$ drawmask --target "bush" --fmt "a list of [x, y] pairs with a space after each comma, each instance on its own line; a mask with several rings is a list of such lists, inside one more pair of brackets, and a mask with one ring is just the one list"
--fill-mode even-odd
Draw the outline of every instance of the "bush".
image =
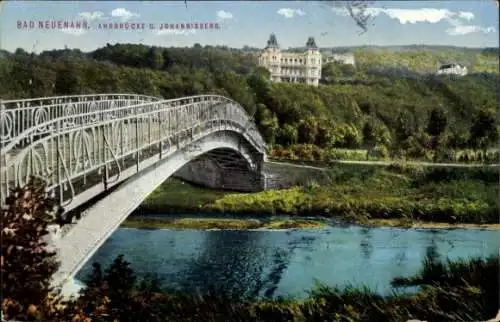
[[6, 317], [13, 317], [24, 320], [38, 314], [36, 307], [43, 305], [51, 291], [50, 280], [52, 274], [56, 272], [58, 264], [55, 260], [56, 253], [48, 248], [44, 239], [48, 234], [47, 228], [48, 224], [54, 221], [57, 213], [54, 201], [44, 195], [44, 186], [40, 180], [33, 179], [23, 188], [15, 188], [6, 201], [7, 208], [2, 211], [2, 269], [1, 269], [3, 280], [2, 286], [3, 306]]
[[57, 271], [58, 265], [55, 251], [51, 250], [46, 241], [48, 234], [48, 225], [53, 223], [59, 219], [60, 209], [56, 201], [49, 197], [45, 191], [45, 183], [40, 179], [32, 178], [24, 188], [15, 188], [6, 200], [7, 207], [2, 210], [2, 244], [1, 267], [2, 279], [2, 311], [6, 319], [51, 321], [62, 320], [67, 316], [62, 308], [69, 303], [61, 300], [58, 290], [54, 290], [51, 286], [52, 275]]
[[378, 145], [380, 146], [375, 146], [370, 155], [376, 158], [382, 158], [384, 159], [388, 157], [389, 155], [389, 153], [388, 148], [382, 145]]

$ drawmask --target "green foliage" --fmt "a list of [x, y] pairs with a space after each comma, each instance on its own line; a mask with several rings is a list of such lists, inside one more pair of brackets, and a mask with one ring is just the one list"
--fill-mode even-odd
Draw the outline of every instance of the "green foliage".
[[409, 70], [421, 73], [436, 72], [437, 68], [442, 64], [454, 61], [466, 65], [471, 73], [481, 73], [485, 72], [494, 73], [498, 72], [498, 52], [494, 50], [487, 50], [477, 49], [436, 46], [415, 45], [415, 46], [377, 48], [361, 47], [354, 50], [354, 54], [357, 62], [358, 69], [365, 70], [375, 67], [392, 68], [399, 68], [407, 66]]
[[330, 216], [337, 216], [358, 221], [369, 219], [391, 219], [453, 223], [462, 223], [493, 224], [498, 222], [497, 210], [500, 205], [498, 201], [498, 174], [493, 170], [483, 170], [474, 176], [469, 173], [465, 177], [462, 170], [429, 169], [425, 171], [405, 170], [410, 172], [399, 174], [393, 170], [378, 170], [371, 174], [352, 174], [345, 172], [327, 174], [331, 180], [330, 184], [312, 190], [297, 187], [283, 190], [274, 190], [253, 194], [229, 194], [214, 202], [213, 209], [223, 212], [297, 214], [320, 214]]
[[[19, 50], [0, 59], [0, 72], [5, 76], [0, 79], [0, 97], [6, 99], [56, 95], [123, 92], [160, 96], [170, 98], [211, 93], [229, 96], [240, 103], [255, 119], [267, 142], [272, 146], [276, 144], [287, 147], [296, 144], [313, 144], [323, 148], [356, 148], [363, 145], [370, 151], [376, 147], [388, 149], [392, 157], [424, 157], [431, 154], [435, 157], [436, 147], [451, 150], [470, 148], [485, 151], [495, 145], [499, 135], [494, 114], [497, 109], [497, 93], [498, 74], [473, 74], [456, 79], [440, 77], [391, 73], [385, 70], [388, 61], [408, 60], [410, 69], [419, 69], [425, 59], [432, 61], [433, 69], [437, 60], [452, 57], [432, 52], [425, 48], [399, 52], [383, 50], [360, 49], [355, 53], [359, 68], [336, 63], [324, 65], [325, 75], [335, 75], [335, 83], [315, 87], [299, 84], [269, 83], [269, 71], [258, 67], [255, 53], [221, 47], [195, 45], [191, 48], [165, 48], [128, 44], [109, 45], [86, 54], [78, 50], [54, 50], [35, 55]], [[492, 57], [492, 53], [454, 49], [456, 55], [468, 57], [480, 66]], [[382, 69], [375, 73], [369, 71], [379, 65]]]
[[471, 146], [475, 146], [485, 150], [490, 146], [498, 142], [499, 134], [499, 129], [497, 125], [498, 123], [493, 113], [487, 110], [480, 110], [478, 113], [470, 130], [471, 136]]
[[[143, 211], [167, 212], [172, 211], [189, 211], [247, 213], [258, 215], [280, 214], [301, 215], [318, 215], [330, 217], [337, 217], [358, 222], [373, 222], [373, 220], [393, 220], [400, 223], [417, 222], [432, 222], [452, 224], [466, 223], [475, 224], [498, 224], [499, 192], [499, 176], [496, 168], [427, 168], [403, 167], [398, 165], [387, 167], [338, 164], [331, 168], [324, 170], [280, 166], [276, 165], [271, 171], [282, 178], [283, 187], [294, 187], [248, 194], [200, 190], [190, 185], [171, 180], [162, 185], [141, 207]], [[299, 150], [288, 156], [297, 158], [302, 153], [306, 155], [313, 154], [307, 149], [315, 149], [314, 145], [302, 145], [303, 152]], [[363, 160], [367, 152], [359, 152], [359, 158]]]

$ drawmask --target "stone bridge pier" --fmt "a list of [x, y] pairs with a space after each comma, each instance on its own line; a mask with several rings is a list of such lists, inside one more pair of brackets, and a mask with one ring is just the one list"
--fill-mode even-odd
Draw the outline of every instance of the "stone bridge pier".
[[[255, 192], [265, 190], [266, 181], [261, 169], [264, 161], [260, 161], [257, 165], [255, 169], [251, 169], [249, 166], [241, 164], [234, 164], [230, 165], [220, 161], [220, 158], [205, 155], [183, 166], [180, 170], [175, 173], [174, 177], [181, 179], [187, 182], [214, 189], [219, 189], [243, 192]], [[243, 159], [236, 162], [245, 162]]]

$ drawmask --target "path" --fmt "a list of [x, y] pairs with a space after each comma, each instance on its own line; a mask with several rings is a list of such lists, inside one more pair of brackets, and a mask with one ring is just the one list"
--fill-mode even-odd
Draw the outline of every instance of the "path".
[[498, 167], [500, 168], [500, 164], [471, 164], [449, 163], [434, 163], [430, 162], [408, 161], [403, 162], [389, 161], [364, 161], [342, 160], [332, 161], [329, 165], [319, 166], [315, 166], [303, 164], [298, 164], [290, 162], [267, 161], [266, 163], [273, 164], [295, 167], [315, 169], [318, 170], [324, 170], [335, 164], [346, 164], [369, 165], [388, 166], [397, 164], [401, 165], [431, 167], [448, 167], [463, 168]]

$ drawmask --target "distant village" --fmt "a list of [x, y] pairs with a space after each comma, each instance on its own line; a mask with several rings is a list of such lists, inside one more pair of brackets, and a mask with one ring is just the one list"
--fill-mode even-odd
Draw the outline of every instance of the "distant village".
[[[321, 78], [322, 67], [327, 64], [331, 63], [335, 63], [356, 66], [356, 62], [354, 53], [337, 53], [332, 50], [326, 52], [321, 50], [316, 43], [314, 37], [308, 37], [304, 48], [297, 50], [281, 50], [277, 37], [274, 33], [271, 34], [264, 50], [259, 53], [259, 66], [266, 68], [270, 73], [270, 80], [273, 82], [282, 82], [301, 83], [314, 86], [318, 86]], [[467, 67], [457, 63], [448, 63], [438, 67], [435, 73], [437, 75], [450, 75], [463, 76], [467, 75], [468, 71]]]

